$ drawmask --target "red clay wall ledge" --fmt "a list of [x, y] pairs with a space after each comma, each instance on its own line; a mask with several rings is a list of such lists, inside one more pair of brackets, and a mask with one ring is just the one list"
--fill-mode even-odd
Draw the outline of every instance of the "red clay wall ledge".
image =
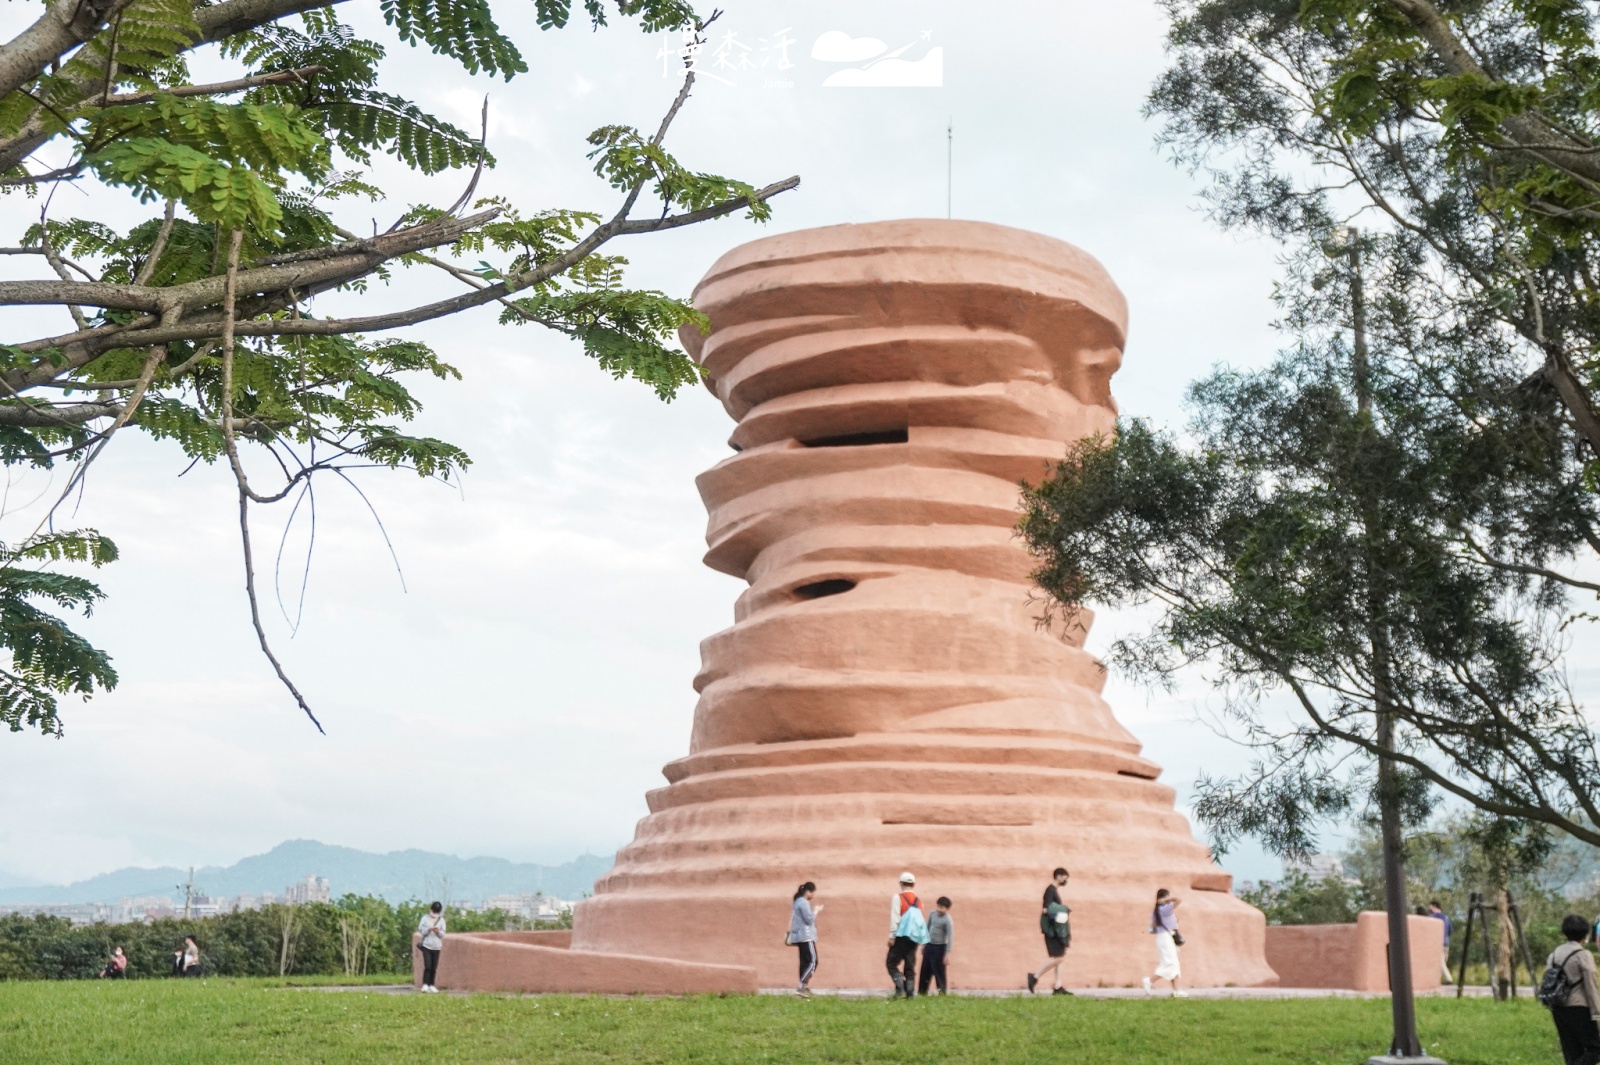
[[[754, 994], [759, 990], [755, 968], [695, 963], [654, 957], [569, 950], [561, 940], [570, 933], [452, 933], [445, 939], [435, 984], [442, 990], [542, 993], [679, 995], [717, 993]], [[413, 951], [413, 984], [420, 984], [421, 952]], [[547, 936], [552, 945], [533, 945]]]

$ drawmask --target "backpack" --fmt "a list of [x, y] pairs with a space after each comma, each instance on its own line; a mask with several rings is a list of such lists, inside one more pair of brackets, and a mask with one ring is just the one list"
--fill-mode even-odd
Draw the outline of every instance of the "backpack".
[[1579, 981], [1571, 978], [1567, 971], [1567, 964], [1579, 952], [1575, 949], [1559, 965], [1553, 964], [1549, 965], [1534, 996], [1548, 1008], [1554, 1009], [1565, 1005], [1571, 992], [1579, 985]]
[[908, 898], [908, 893], [901, 893], [900, 897], [902, 910], [900, 921], [896, 929], [896, 936], [907, 938], [918, 944], [925, 944], [930, 940], [926, 921], [916, 897], [912, 895]]

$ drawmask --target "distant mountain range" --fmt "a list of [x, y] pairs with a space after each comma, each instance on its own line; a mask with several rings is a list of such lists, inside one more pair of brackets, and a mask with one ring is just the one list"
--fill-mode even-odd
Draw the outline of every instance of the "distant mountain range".
[[[310, 874], [328, 878], [334, 898], [349, 893], [378, 896], [396, 902], [414, 898], [427, 900], [447, 895], [454, 901], [480, 901], [489, 895], [538, 892], [564, 899], [582, 898], [614, 863], [611, 857], [585, 855], [561, 865], [549, 866], [484, 857], [468, 859], [416, 850], [377, 854], [308, 840], [294, 840], [226, 867], [196, 868], [195, 891], [214, 897], [283, 892], [285, 886]], [[0, 904], [53, 903], [114, 903], [123, 897], [156, 896], [181, 897], [187, 869], [129, 867], [67, 885], [17, 886], [15, 879], [0, 889]]]

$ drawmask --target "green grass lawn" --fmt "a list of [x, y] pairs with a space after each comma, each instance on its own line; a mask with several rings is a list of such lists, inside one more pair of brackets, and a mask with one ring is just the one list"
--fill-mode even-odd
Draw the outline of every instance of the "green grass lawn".
[[[730, 1065], [757, 1062], [1022, 1063], [1148, 1065], [1356, 1065], [1385, 1047], [1388, 1030], [1388, 1000], [1336, 999], [1237, 1001], [1054, 998], [849, 1000], [754, 997], [666, 999], [393, 995], [359, 991], [334, 993], [286, 988], [280, 980], [0, 983], [0, 1060], [6, 1064], [299, 1062], [382, 1063], [524, 1062]], [[1424, 999], [1418, 1001], [1424, 1043], [1452, 1065], [1553, 1065], [1561, 1060], [1548, 1014], [1532, 1000]]]

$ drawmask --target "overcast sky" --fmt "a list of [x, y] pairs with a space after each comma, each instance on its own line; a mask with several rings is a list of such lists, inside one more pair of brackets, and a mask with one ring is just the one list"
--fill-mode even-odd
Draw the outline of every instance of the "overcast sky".
[[[687, 751], [700, 639], [728, 625], [740, 583], [701, 566], [705, 517], [692, 478], [725, 456], [731, 420], [703, 389], [662, 405], [645, 386], [614, 382], [559, 336], [497, 325], [488, 309], [414, 330], [464, 373], [462, 383], [416, 383], [428, 406], [419, 428], [465, 446], [475, 461], [460, 490], [402, 473], [370, 472], [362, 479], [403, 564], [405, 591], [366, 506], [333, 482], [322, 487], [305, 617], [293, 637], [280, 614], [271, 625], [281, 657], [329, 730], [320, 737], [291, 704], [255, 648], [242, 591], [232, 481], [221, 467], [192, 470], [174, 448], [125, 432], [94, 470], [75, 519], [115, 538], [123, 558], [102, 573], [109, 600], [83, 629], [114, 656], [123, 681], [113, 693], [65, 707], [65, 739], [0, 734], [0, 880], [67, 881], [128, 864], [225, 864], [298, 836], [371, 850], [411, 848], [552, 862], [625, 844], [664, 763]], [[953, 2], [780, 4], [729, 0], [712, 42], [729, 32], [769, 66], [702, 80], [668, 140], [685, 163], [762, 184], [799, 173], [802, 187], [779, 198], [768, 227], [731, 219], [632, 241], [633, 283], [685, 296], [719, 253], [762, 234], [836, 223], [945, 215], [947, 123], [954, 123], [953, 215], [1036, 230], [1080, 245], [1104, 263], [1131, 303], [1131, 336], [1114, 389], [1123, 413], [1174, 422], [1186, 383], [1217, 363], [1258, 364], [1271, 355], [1273, 246], [1215, 230], [1198, 211], [1195, 181], [1163, 159], [1139, 107], [1162, 62], [1163, 19], [1153, 3], [1018, 2], [974, 8]], [[340, 15], [392, 47], [385, 84], [474, 129], [482, 96], [490, 96], [490, 145], [500, 161], [479, 189], [527, 208], [612, 206], [609, 190], [587, 169], [585, 134], [609, 122], [654, 128], [678, 87], [660, 57], [667, 40], [625, 27], [540, 34], [526, 2], [498, 5], [533, 70], [509, 84], [466, 76], [436, 57], [392, 42], [371, 0], [351, 0]], [[1242, 754], [1193, 721], [1197, 692], [1158, 700], [1113, 679], [1111, 703], [1182, 794], [1199, 772], [1237, 768]], [[942, 88], [822, 87], [837, 66], [809, 58], [814, 41], [829, 31], [944, 52]], [[455, 173], [423, 180], [380, 165], [374, 176], [393, 196], [385, 205], [348, 204], [339, 217], [349, 228], [386, 227], [409, 203], [454, 201], [465, 180]], [[441, 276], [411, 277], [346, 302], [371, 313], [441, 292]], [[31, 529], [45, 477], [12, 477], [0, 537]], [[51, 211], [128, 223], [124, 196], [61, 190]], [[0, 204], [8, 245], [37, 217], [37, 202], [10, 196]], [[263, 513], [257, 537], [268, 582], [285, 512]], [[1270, 872], [1274, 864], [1248, 850], [1229, 863], [1245, 877]], [[34, 335], [32, 314], [0, 317], [0, 337]], [[1090, 643], [1101, 648], [1128, 619], [1103, 615]], [[304, 559], [304, 524], [287, 540], [286, 570]], [[36, 264], [12, 256], [7, 276], [28, 276]]]

